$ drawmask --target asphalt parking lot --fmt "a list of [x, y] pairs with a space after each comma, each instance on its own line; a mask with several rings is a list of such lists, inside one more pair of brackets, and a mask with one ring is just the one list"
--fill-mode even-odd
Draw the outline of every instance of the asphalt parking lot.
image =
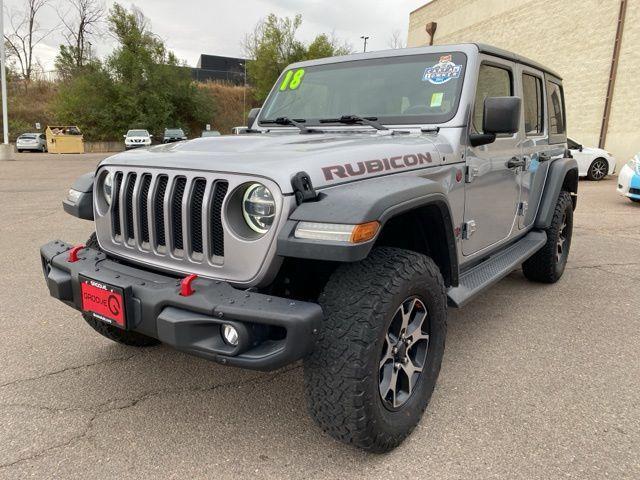
[[306, 414], [300, 364], [274, 373], [259, 373], [224, 367], [160, 346], [142, 350], [114, 344], [94, 333], [74, 310], [49, 297], [42, 276], [38, 252], [41, 243], [60, 238], [73, 243], [85, 242], [93, 225], [64, 214], [60, 202], [74, 179], [94, 167], [102, 155], [67, 156], [21, 154], [12, 162], [0, 162], [0, 353], [0, 478], [320, 478], [324, 479], [489, 478], [640, 479], [640, 206], [616, 195], [614, 177], [598, 183], [581, 181], [570, 264], [562, 280], [554, 286], [531, 284], [517, 271], [463, 310], [451, 310], [445, 358], [436, 392], [419, 427], [401, 447], [387, 455], [369, 455], [338, 443], [323, 435]]

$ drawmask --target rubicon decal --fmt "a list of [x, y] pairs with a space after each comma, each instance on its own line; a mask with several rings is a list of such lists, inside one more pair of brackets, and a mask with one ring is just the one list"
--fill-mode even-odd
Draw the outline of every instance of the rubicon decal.
[[325, 167], [322, 168], [325, 180], [330, 181], [342, 178], [356, 177], [361, 175], [378, 173], [391, 170], [402, 169], [432, 163], [432, 158], [430, 153], [416, 153], [392, 157], [344, 164]]

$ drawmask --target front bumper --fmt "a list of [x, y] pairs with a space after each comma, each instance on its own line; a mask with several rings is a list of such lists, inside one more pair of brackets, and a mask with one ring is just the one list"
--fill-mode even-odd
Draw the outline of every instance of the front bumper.
[[[121, 264], [107, 258], [103, 252], [87, 248], [81, 250], [75, 263], [68, 260], [70, 245], [60, 241], [53, 241], [41, 247], [40, 251], [44, 275], [51, 295], [78, 310], [82, 308], [79, 275], [122, 288], [125, 293], [126, 314], [129, 329], [157, 339], [182, 351], [227, 365], [260, 370], [274, 370], [304, 357], [310, 352], [322, 319], [322, 311], [319, 305], [235, 289], [226, 282], [200, 278], [193, 282], [194, 293], [186, 297], [180, 295], [180, 279]], [[229, 323], [246, 332], [251, 332], [251, 340], [239, 349], [231, 347], [222, 340], [220, 325]]]
[[626, 165], [622, 167], [618, 179], [617, 192], [621, 195], [634, 199], [640, 199], [640, 175], [635, 172], [630, 166]]

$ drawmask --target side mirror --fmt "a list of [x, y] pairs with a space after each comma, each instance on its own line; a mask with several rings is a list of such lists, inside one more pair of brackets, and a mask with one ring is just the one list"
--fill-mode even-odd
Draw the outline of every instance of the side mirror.
[[124, 133], [123, 138], [127, 138], [127, 135], [125, 134]]
[[583, 150], [583, 145], [578, 145], [578, 149], [581, 153]]
[[154, 135], [153, 134], [149, 134], [149, 136], [151, 139]]
[[247, 118], [247, 126], [250, 130], [251, 129], [258, 116], [260, 113], [261, 109], [259, 108], [254, 108], [250, 110], [250, 111]]
[[494, 142], [497, 134], [510, 134], [517, 133], [519, 129], [520, 118], [521, 100], [519, 97], [510, 96], [508, 97], [487, 97], [484, 101], [483, 133], [470, 135], [470, 142], [472, 146], [478, 146]]

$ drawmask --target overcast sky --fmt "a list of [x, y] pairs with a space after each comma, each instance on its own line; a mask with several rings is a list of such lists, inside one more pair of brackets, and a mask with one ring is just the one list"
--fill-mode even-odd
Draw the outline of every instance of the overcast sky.
[[[239, 0], [232, 1], [207, 0], [138, 0], [134, 2], [120, 1], [124, 5], [137, 5], [151, 21], [152, 30], [163, 38], [169, 48], [190, 65], [195, 66], [201, 53], [229, 56], [243, 56], [241, 41], [258, 21], [272, 12], [280, 16], [293, 16], [298, 13], [303, 15], [303, 23], [298, 37], [306, 43], [321, 33], [335, 33], [336, 37], [351, 44], [354, 50], [362, 50], [361, 34], [370, 36], [368, 50], [386, 49], [393, 31], [400, 30], [402, 41], [406, 41], [409, 12], [427, 2], [427, 0]], [[53, 59], [63, 38], [59, 30], [55, 30], [37, 48], [36, 54], [46, 70], [53, 70]], [[59, 22], [58, 12], [65, 12], [65, 0], [50, 0], [51, 5], [42, 10], [39, 21], [44, 29], [54, 29]], [[96, 55], [103, 56], [111, 50], [111, 38], [106, 37], [92, 41]], [[26, 0], [5, 0], [5, 23], [7, 23], [7, 14], [22, 8]], [[114, 2], [106, 1], [106, 5], [110, 6]]]

